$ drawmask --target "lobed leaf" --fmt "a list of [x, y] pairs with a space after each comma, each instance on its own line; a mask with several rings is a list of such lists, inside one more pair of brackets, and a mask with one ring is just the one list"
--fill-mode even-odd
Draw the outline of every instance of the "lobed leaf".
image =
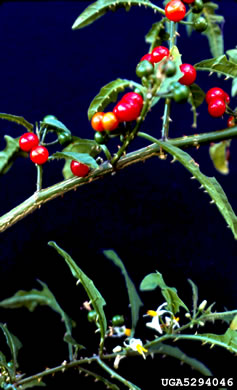
[[98, 168], [98, 165], [93, 157], [86, 153], [67, 152], [61, 151], [63, 152], [57, 152], [55, 153], [50, 157], [58, 159], [63, 159], [70, 160], [70, 162], [73, 160], [75, 160], [82, 163], [87, 165], [93, 169], [94, 169]]
[[194, 67], [198, 70], [211, 72], [215, 72], [226, 76], [227, 77], [236, 78], [237, 76], [237, 64], [228, 60], [226, 56], [222, 54], [222, 56], [210, 59], [204, 60], [200, 62], [195, 64]]
[[196, 359], [190, 357], [177, 347], [175, 347], [161, 343], [160, 343], [153, 345], [148, 348], [150, 354], [157, 353], [161, 353], [159, 354], [170, 356], [180, 360], [182, 363], [186, 363], [188, 365], [193, 369], [194, 369], [199, 372], [203, 375], [207, 376], [211, 376], [213, 374], [212, 373], [203, 363]]
[[205, 322], [210, 321], [214, 322], [214, 321], [218, 320], [225, 321], [228, 323], [229, 323], [235, 318], [237, 314], [237, 310], [233, 310], [233, 311], [220, 312], [204, 314], [201, 316], [201, 320]]
[[138, 87], [141, 90], [145, 89], [141, 86], [141, 85], [132, 81], [124, 79], [117, 79], [107, 84], [103, 87], [101, 89], [94, 99], [92, 101], [89, 107], [88, 112], [88, 119], [91, 120], [91, 119], [96, 112], [103, 112], [107, 105], [112, 102], [116, 102], [118, 94], [126, 88]]
[[221, 29], [218, 25], [217, 23], [221, 23], [225, 22], [223, 16], [215, 14], [215, 10], [219, 8], [218, 7], [215, 3], [209, 3], [205, 4], [203, 9], [203, 13], [206, 19], [208, 26], [206, 30], [203, 33], [208, 39], [210, 50], [213, 57], [217, 57], [222, 55], [224, 51], [224, 47], [223, 34]]
[[148, 0], [99, 0], [94, 3], [88, 6], [79, 16], [73, 24], [72, 29], [79, 29], [84, 27], [92, 23], [101, 17], [109, 11], [115, 11], [120, 8], [124, 8], [129, 11], [131, 6], [144, 6], [152, 9], [156, 12], [157, 11], [164, 14], [164, 10], [162, 8], [158, 7], [152, 3]]
[[0, 153], [0, 174], [4, 174], [8, 172], [8, 171], [11, 167], [13, 163], [15, 158], [19, 155], [20, 151], [19, 144], [19, 138], [15, 139], [5, 134], [4, 138], [6, 142], [6, 145], [4, 149]]
[[178, 296], [176, 288], [170, 287], [168, 287], [164, 281], [162, 274], [156, 271], [156, 273], [152, 273], [147, 275], [142, 281], [140, 285], [140, 290], [143, 291], [148, 291], [153, 290], [159, 287], [161, 288], [161, 292], [165, 299], [168, 305], [168, 310], [172, 311], [172, 313], [176, 314], [179, 310], [180, 306], [184, 308], [187, 311], [189, 311], [188, 307], [185, 304]]
[[156, 48], [154, 47], [159, 46], [161, 45], [163, 41], [168, 41], [169, 37], [169, 35], [165, 30], [164, 23], [164, 19], [161, 20], [153, 24], [151, 28], [145, 37], [145, 41], [151, 45], [151, 49]]
[[192, 158], [189, 154], [178, 148], [172, 145], [168, 142], [164, 142], [156, 140], [155, 142], [161, 147], [168, 153], [170, 154], [192, 173], [193, 177], [194, 177], [200, 182], [204, 189], [210, 196], [224, 218], [228, 225], [230, 227], [235, 239], [237, 239], [237, 218], [229, 202], [225, 193], [220, 185], [217, 180], [213, 177], [209, 177], [203, 174], [200, 170], [198, 165]]
[[48, 115], [41, 123], [40, 121], [41, 127], [45, 127], [45, 126], [54, 128], [61, 132], [70, 132], [70, 130], [60, 121], [56, 119], [49, 116]]
[[71, 271], [73, 276], [79, 281], [80, 281], [84, 288], [90, 300], [92, 305], [98, 316], [99, 320], [99, 324], [101, 336], [101, 341], [103, 343], [107, 327], [107, 323], [103, 307], [106, 303], [104, 299], [99, 292], [95, 286], [92, 280], [86, 276], [86, 275], [79, 267], [74, 261], [68, 253], [62, 249], [54, 242], [50, 241], [48, 245], [54, 248], [58, 253], [58, 254], [62, 256], [69, 267]]
[[[100, 153], [101, 149], [96, 142], [97, 141], [86, 139], [82, 139], [76, 136], [72, 137], [72, 141], [68, 146], [64, 148], [62, 152], [67, 152], [84, 153], [88, 154], [93, 157], [95, 157]], [[66, 160], [65, 163], [63, 170], [63, 175], [65, 179], [66, 179], [70, 178], [74, 176], [71, 171], [70, 166], [71, 160]]]
[[131, 309], [132, 325], [132, 336], [131, 334], [132, 337], [135, 331], [135, 328], [139, 318], [139, 313], [140, 309], [143, 304], [138, 294], [134, 285], [134, 284], [130, 278], [122, 261], [115, 252], [116, 251], [110, 250], [104, 250], [103, 252], [105, 256], [109, 259], [118, 267], [119, 267], [125, 279], [126, 285], [127, 287], [129, 300]]
[[15, 374], [15, 371], [18, 366], [17, 357], [19, 349], [23, 346], [22, 345], [18, 338], [11, 333], [8, 329], [6, 324], [4, 324], [0, 323], [0, 327], [2, 330], [4, 334], [8, 345], [11, 352], [12, 359], [13, 363], [13, 369]]
[[227, 152], [229, 148], [231, 141], [221, 141], [223, 142], [215, 143], [209, 147], [209, 152], [211, 160], [212, 160], [213, 164], [217, 171], [223, 174], [228, 174], [229, 172], [229, 165], [227, 156]]
[[26, 120], [23, 117], [10, 114], [2, 113], [0, 113], [0, 119], [4, 119], [18, 124], [23, 126], [30, 132], [32, 132], [34, 127], [34, 125], [30, 123]]

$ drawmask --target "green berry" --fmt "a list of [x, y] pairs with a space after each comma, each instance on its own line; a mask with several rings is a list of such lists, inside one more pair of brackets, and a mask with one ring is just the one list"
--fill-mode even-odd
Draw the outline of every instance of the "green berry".
[[152, 74], [154, 70], [153, 66], [150, 61], [144, 60], [139, 63], [136, 68], [136, 74], [139, 78], [146, 77], [147, 77]]
[[171, 77], [175, 75], [176, 71], [176, 66], [174, 62], [170, 60], [168, 61], [164, 64], [163, 65], [161, 69], [163, 73], [164, 73], [166, 77]]
[[180, 87], [174, 89], [173, 94], [173, 99], [178, 103], [185, 103], [188, 99], [190, 93], [190, 89], [186, 86], [184, 85], [180, 85]]
[[125, 320], [124, 321], [124, 316], [122, 315], [115, 315], [112, 319], [112, 325], [115, 326], [120, 326], [124, 324]]
[[102, 132], [95, 132], [94, 139], [98, 144], [105, 144], [107, 142], [107, 138], [108, 138], [107, 134]]
[[204, 5], [202, 0], [195, 0], [195, 1], [192, 7], [192, 13], [200, 13], [203, 9]]
[[97, 314], [95, 310], [91, 310], [90, 312], [89, 310], [87, 317], [89, 322], [95, 322], [97, 317]]
[[194, 29], [197, 31], [202, 32], [206, 30], [208, 26], [207, 20], [203, 17], [201, 16], [197, 18], [196, 18], [193, 24]]

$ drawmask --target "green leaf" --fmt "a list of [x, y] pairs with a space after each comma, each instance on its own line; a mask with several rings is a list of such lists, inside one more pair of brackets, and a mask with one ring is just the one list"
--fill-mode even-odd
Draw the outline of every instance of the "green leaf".
[[100, 293], [95, 286], [92, 280], [85, 275], [85, 274], [78, 266], [74, 261], [69, 254], [62, 249], [54, 242], [50, 241], [48, 245], [54, 248], [64, 259], [69, 267], [71, 271], [73, 276], [79, 281], [80, 281], [84, 288], [90, 300], [92, 305], [98, 316], [99, 320], [99, 324], [101, 336], [101, 344], [104, 340], [107, 327], [107, 323], [103, 307], [106, 303]]
[[226, 53], [228, 56], [231, 62], [235, 63], [236, 65], [237, 63], [237, 49], [229, 49], [231, 50], [227, 50]]
[[70, 130], [60, 121], [56, 119], [49, 116], [48, 115], [41, 123], [40, 121], [41, 127], [45, 127], [45, 126], [54, 128], [54, 129], [59, 131], [60, 132], [70, 132]]
[[213, 164], [217, 171], [223, 174], [228, 174], [229, 172], [229, 166], [227, 156], [227, 151], [229, 148], [231, 141], [221, 141], [223, 142], [215, 143], [209, 147], [209, 151], [210, 157], [213, 163]]
[[237, 64], [234, 63], [228, 60], [225, 55], [222, 55], [222, 56], [210, 59], [204, 60], [200, 62], [195, 64], [194, 67], [198, 70], [211, 72], [215, 72], [226, 76], [227, 77], [236, 78], [237, 76]]
[[236, 332], [237, 328], [237, 314], [236, 314], [233, 319], [230, 325], [230, 329], [235, 330]]
[[109, 10], [115, 11], [120, 8], [124, 8], [127, 10], [129, 10], [131, 6], [138, 6], [142, 5], [143, 6], [148, 7], [163, 14], [164, 16], [164, 10], [151, 3], [149, 0], [98, 0], [98, 1], [90, 5], [83, 11], [73, 24], [72, 29], [79, 29], [84, 27], [92, 23], [104, 15]]
[[0, 323], [0, 327], [2, 330], [4, 334], [8, 345], [11, 352], [11, 354], [13, 362], [13, 366], [14, 372], [18, 366], [17, 359], [18, 352], [22, 345], [18, 338], [11, 333], [10, 332], [8, 329], [6, 324], [4, 324]]
[[195, 316], [197, 310], [198, 296], [198, 289], [194, 282], [190, 279], [188, 279], [188, 281], [190, 284], [192, 288], [192, 293], [193, 293], [192, 297], [193, 303], [193, 316]]
[[75, 160], [82, 163], [87, 165], [93, 169], [99, 168], [98, 167], [98, 165], [93, 157], [86, 153], [67, 152], [62, 151], [64, 152], [57, 152], [55, 153], [50, 157], [58, 159], [62, 159], [71, 160], [69, 161]]
[[75, 339], [71, 336], [71, 334], [67, 332], [64, 336], [64, 341], [70, 345], [68, 346], [74, 347], [75, 351], [73, 354], [73, 359], [77, 359], [78, 351], [82, 349], [87, 349], [82, 345], [77, 343]]
[[44, 382], [40, 381], [37, 380], [39, 379], [34, 379], [36, 380], [32, 380], [31, 382], [21, 385], [20, 384], [20, 388], [21, 390], [34, 387], [38, 386], [39, 387], [44, 387], [47, 385]]
[[225, 22], [223, 16], [215, 14], [215, 10], [218, 9], [218, 6], [212, 6], [213, 3], [208, 3], [204, 5], [203, 13], [207, 21], [208, 25], [207, 29], [202, 33], [203, 35], [207, 36], [211, 53], [213, 57], [217, 57], [222, 55], [224, 51], [224, 47], [223, 36], [221, 28], [219, 27], [217, 23], [221, 23]]
[[103, 87], [101, 89], [91, 103], [88, 110], [88, 119], [91, 120], [91, 119], [96, 112], [103, 112], [109, 103], [118, 101], [117, 100], [118, 94], [126, 88], [131, 87], [129, 88], [138, 87], [141, 91], [145, 89], [139, 84], [134, 82], [134, 81], [123, 79], [117, 79], [107, 84]]
[[11, 167], [15, 159], [19, 154], [20, 150], [19, 145], [19, 138], [15, 139], [5, 134], [4, 138], [6, 142], [6, 145], [4, 149], [0, 153], [0, 174], [4, 174], [8, 172], [8, 171]]
[[225, 321], [228, 323], [229, 323], [234, 319], [237, 314], [237, 310], [232, 310], [234, 311], [218, 312], [210, 313], [206, 314], [204, 313], [201, 317], [201, 321], [205, 322], [209, 321], [213, 322], [217, 320]]
[[118, 256], [113, 250], [104, 250], [103, 252], [105, 256], [109, 259], [118, 267], [119, 267], [125, 279], [126, 285], [127, 287], [129, 300], [131, 309], [132, 325], [132, 337], [135, 332], [135, 328], [138, 320], [139, 318], [139, 313], [140, 309], [143, 304], [138, 294], [134, 285], [134, 284], [130, 278], [122, 261]]
[[[177, 46], [173, 46], [171, 50], [170, 51], [170, 55], [172, 56], [173, 60], [172, 60], [175, 64], [177, 69], [175, 75], [171, 77], [166, 77], [162, 82], [159, 91], [160, 94], [167, 92], [169, 89], [171, 84], [174, 82], [178, 81], [184, 75], [182, 71], [181, 73], [180, 66], [182, 63], [181, 58], [181, 54], [180, 54], [178, 49]], [[161, 63], [158, 63], [158, 67], [159, 65]]]
[[189, 86], [191, 93], [190, 101], [191, 105], [195, 107], [196, 108], [200, 106], [203, 102], [205, 98], [205, 93], [197, 84], [193, 84]]
[[31, 312], [35, 310], [38, 305], [44, 306], [48, 306], [57, 313], [61, 315], [62, 320], [65, 324], [67, 331], [71, 331], [73, 325], [72, 321], [63, 310], [58, 303], [56, 299], [45, 283], [39, 281], [42, 287], [42, 291], [34, 289], [30, 291], [26, 291], [20, 290], [15, 295], [0, 302], [0, 307], [13, 309], [16, 308], [25, 307]]
[[168, 310], [172, 311], [173, 314], [176, 314], [179, 310], [180, 306], [184, 308], [185, 308], [186, 311], [190, 311], [189, 310], [185, 304], [179, 297], [177, 294], [177, 289], [172, 287], [168, 287], [164, 281], [162, 274], [156, 271], [156, 273], [152, 273], [147, 275], [142, 281], [140, 285], [140, 290], [143, 291], [148, 291], [153, 290], [158, 287], [162, 288], [161, 289], [161, 292], [165, 299], [168, 305]]
[[23, 117], [10, 114], [2, 113], [0, 113], [0, 119], [4, 119], [18, 124], [23, 126], [30, 132], [32, 132], [34, 127], [34, 125], [30, 123], [26, 120]]
[[201, 362], [196, 359], [192, 358], [187, 355], [182, 351], [179, 348], [168, 345], [162, 343], [158, 343], [149, 347], [149, 353], [158, 353], [164, 355], [170, 356], [180, 360], [182, 363], [186, 363], [188, 365], [193, 369], [194, 369], [199, 372], [203, 375], [207, 376], [211, 376], [212, 372]]
[[214, 177], [209, 177], [201, 173], [198, 165], [189, 154], [178, 148], [172, 145], [168, 142], [164, 142], [156, 140], [155, 143], [162, 147], [166, 152], [170, 154], [192, 173], [193, 177], [195, 177], [201, 184], [203, 189], [209, 194], [211, 198], [218, 208], [231, 230], [236, 240], [237, 238], [237, 218], [231, 206], [228, 201], [227, 197], [225, 193], [220, 185]]
[[[83, 139], [76, 137], [72, 137], [72, 141], [68, 146], [64, 148], [62, 152], [67, 152], [84, 153], [88, 154], [93, 157], [96, 157], [101, 151], [101, 149], [96, 142], [97, 141], [87, 139]], [[70, 168], [71, 160], [66, 160], [63, 170], [63, 175], [65, 179], [67, 179], [73, 177], [73, 175]]]
[[234, 78], [232, 81], [231, 96], [234, 97], [237, 95], [237, 78]]
[[167, 41], [169, 39], [169, 35], [165, 30], [164, 23], [164, 19], [153, 24], [151, 28], [145, 37], [145, 41], [150, 44], [152, 49], [156, 47], [161, 45], [163, 41]]

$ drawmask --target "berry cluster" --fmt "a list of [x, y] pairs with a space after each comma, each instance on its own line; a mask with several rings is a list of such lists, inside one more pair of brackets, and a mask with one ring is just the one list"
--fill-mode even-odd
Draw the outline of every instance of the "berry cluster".
[[226, 105], [228, 105], [230, 101], [230, 97], [229, 96], [223, 89], [216, 87], [209, 89], [206, 95], [206, 101], [208, 105], [208, 111], [211, 116], [216, 117], [220, 117], [225, 113], [226, 109]]
[[112, 112], [108, 112], [106, 113], [102, 112], [98, 112], [94, 114], [91, 120], [91, 126], [96, 132], [95, 136], [95, 140], [99, 143], [104, 143], [105, 139], [105, 131], [112, 131], [118, 128], [120, 122], [128, 122], [136, 120], [140, 114], [143, 104], [143, 99], [141, 95], [135, 92], [129, 92], [124, 95], [121, 100], [117, 103]]
[[20, 137], [19, 142], [20, 149], [26, 152], [30, 152], [30, 158], [33, 163], [40, 165], [44, 164], [48, 159], [49, 155], [47, 148], [41, 145], [39, 145], [39, 139], [37, 135], [29, 132], [30, 133], [25, 133]]

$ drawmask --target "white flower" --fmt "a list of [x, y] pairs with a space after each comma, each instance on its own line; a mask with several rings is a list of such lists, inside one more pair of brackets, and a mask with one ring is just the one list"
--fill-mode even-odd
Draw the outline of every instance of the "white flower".
[[123, 325], [124, 326], [116, 326], [111, 328], [111, 332], [112, 331], [110, 336], [113, 337], [119, 337], [128, 336], [126, 337], [130, 336], [131, 332], [131, 329], [127, 328]]
[[168, 328], [169, 327], [172, 325], [172, 329], [176, 328], [180, 328], [179, 320], [178, 316], [177, 318], [175, 317], [167, 317], [166, 315], [165, 320], [165, 324]]
[[124, 344], [125, 346], [131, 348], [132, 350], [137, 352], [142, 355], [144, 359], [146, 358], [145, 353], [146, 352], [148, 352], [148, 350], [143, 347], [143, 344], [141, 340], [139, 339], [132, 338], [130, 339], [128, 345], [125, 341]]
[[163, 314], [168, 313], [172, 315], [172, 314], [170, 311], [162, 309], [163, 307], [168, 305], [166, 301], [165, 303], [164, 303], [158, 307], [156, 311], [152, 310], [148, 310], [147, 315], [151, 316], [152, 318], [151, 322], [146, 323], [146, 327], [147, 326], [156, 330], [157, 331], [161, 334], [163, 333], [160, 322], [160, 318]]

